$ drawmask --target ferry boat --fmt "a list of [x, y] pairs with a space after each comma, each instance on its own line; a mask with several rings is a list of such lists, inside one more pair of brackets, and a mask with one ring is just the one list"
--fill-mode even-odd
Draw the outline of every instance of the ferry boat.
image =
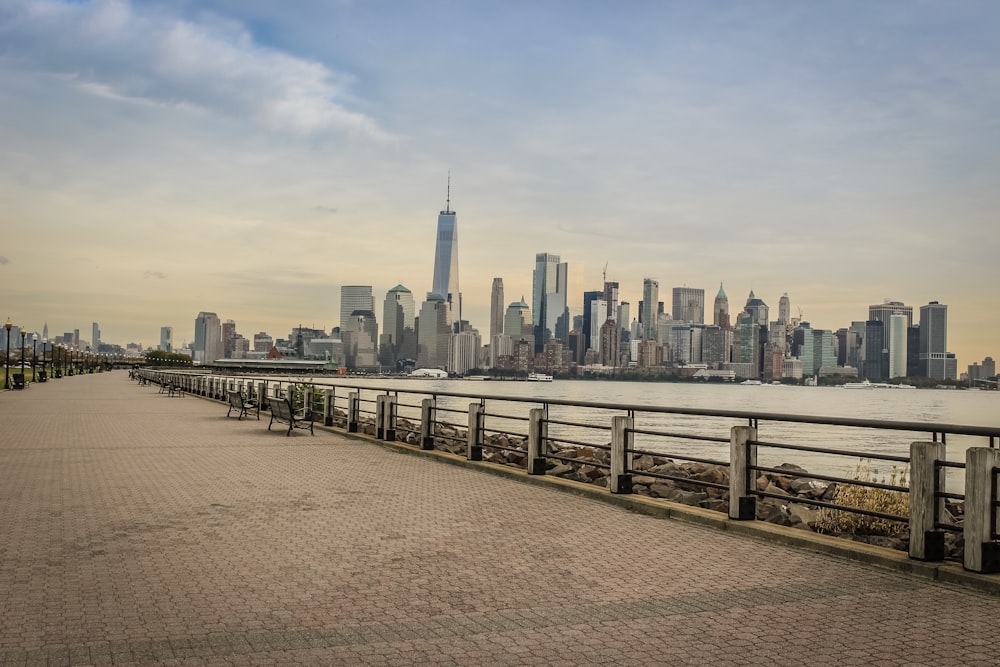
[[866, 379], [861, 382], [848, 382], [842, 385], [843, 388], [848, 389], [872, 389], [876, 386]]
[[532, 373], [527, 376], [527, 381], [532, 382], [553, 382], [553, 376], [545, 374], [539, 373]]

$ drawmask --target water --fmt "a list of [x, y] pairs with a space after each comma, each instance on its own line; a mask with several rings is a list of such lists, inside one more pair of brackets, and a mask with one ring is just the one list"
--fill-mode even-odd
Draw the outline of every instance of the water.
[[[651, 406], [779, 413], [799, 415], [1000, 427], [1000, 392], [919, 389], [915, 390], [886, 389], [854, 390], [840, 388], [767, 385], [620, 382], [616, 381], [554, 381], [550, 383], [389, 378], [365, 379], [315, 378], [318, 383], [324, 380], [360, 387], [379, 387], [399, 390], [401, 403], [418, 404], [421, 396], [404, 393], [454, 392], [535, 400], [558, 399]], [[932, 439], [930, 434], [765, 421], [758, 424], [758, 440], [871, 453], [908, 456], [911, 441]], [[646, 451], [727, 461], [729, 454], [728, 440], [730, 427], [747, 423], [743, 420], [638, 412], [635, 428], [726, 438], [727, 444], [636, 434], [635, 447]], [[550, 427], [550, 436], [598, 444], [609, 443], [611, 416], [624, 412], [557, 406], [550, 408], [549, 418], [598, 425], [602, 430], [556, 426]], [[861, 458], [761, 447], [758, 462], [766, 467], [791, 462], [817, 473], [852, 476]], [[988, 446], [986, 437], [948, 436], [948, 460], [964, 461], [967, 446]], [[487, 413], [526, 416], [529, 405], [487, 400]], [[486, 427], [526, 433], [526, 422], [487, 417]], [[466, 411], [472, 398], [439, 397], [437, 406]], [[961, 491], [962, 471], [949, 471], [948, 490]], [[441, 418], [464, 427], [468, 422], [463, 414], [441, 413]], [[890, 473], [895, 464], [873, 460], [871, 464], [880, 474]], [[403, 407], [399, 412], [402, 417], [419, 419], [419, 410]]]

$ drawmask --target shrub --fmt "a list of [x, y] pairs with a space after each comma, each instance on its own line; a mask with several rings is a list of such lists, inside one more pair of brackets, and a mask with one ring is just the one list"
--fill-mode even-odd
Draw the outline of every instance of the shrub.
[[[900, 537], [907, 534], [909, 524], [845, 511], [824, 508], [816, 525], [819, 532]], [[843, 506], [909, 517], [909, 493], [859, 486], [848, 483], [840, 483], [834, 502]], [[858, 464], [853, 479], [859, 481], [873, 482], [898, 486], [908, 486], [908, 470], [894, 467], [888, 473], [882, 473], [866, 458]]]

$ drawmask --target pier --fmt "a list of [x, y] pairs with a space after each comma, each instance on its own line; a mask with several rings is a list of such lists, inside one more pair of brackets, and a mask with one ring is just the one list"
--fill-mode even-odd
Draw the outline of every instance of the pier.
[[996, 575], [970, 575], [955, 584], [768, 540], [765, 534], [742, 534], [634, 511], [563, 482], [518, 473], [492, 474], [489, 465], [317, 427], [315, 435], [267, 430], [267, 420], [226, 418], [227, 403], [186, 394], [172, 395], [129, 381], [124, 370], [61, 379], [0, 396], [0, 665], [219, 664], [407, 665], [764, 664], [994, 665], [1000, 661], [995, 639], [1000, 597], [983, 593]]

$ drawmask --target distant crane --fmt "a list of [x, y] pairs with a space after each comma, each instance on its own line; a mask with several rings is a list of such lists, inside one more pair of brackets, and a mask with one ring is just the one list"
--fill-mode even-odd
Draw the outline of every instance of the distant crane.
[[602, 282], [606, 283], [607, 281], [606, 279], [608, 264], [607, 261], [603, 267], [602, 274]]

